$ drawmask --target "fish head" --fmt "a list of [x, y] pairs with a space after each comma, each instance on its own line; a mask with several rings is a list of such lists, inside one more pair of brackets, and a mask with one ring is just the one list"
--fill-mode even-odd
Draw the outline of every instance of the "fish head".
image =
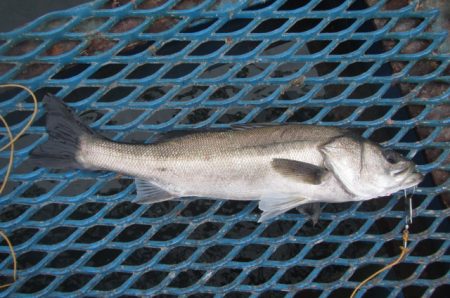
[[423, 180], [423, 176], [416, 171], [416, 165], [395, 151], [383, 148], [379, 145], [371, 141], [362, 138], [350, 137], [339, 137], [321, 147], [321, 151], [324, 156], [325, 164], [334, 174], [347, 190], [354, 194], [358, 199], [363, 200], [388, 195], [397, 191], [415, 186]]

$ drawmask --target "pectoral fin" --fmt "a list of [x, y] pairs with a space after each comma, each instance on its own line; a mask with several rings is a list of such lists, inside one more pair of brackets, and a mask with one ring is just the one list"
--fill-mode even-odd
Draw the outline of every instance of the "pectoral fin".
[[287, 200], [280, 200], [276, 198], [269, 198], [265, 199], [261, 199], [259, 202], [259, 210], [263, 211], [261, 216], [257, 222], [262, 222], [273, 218], [288, 211], [289, 210], [303, 203], [307, 200], [303, 198], [299, 198]]
[[285, 176], [301, 181], [301, 182], [310, 184], [317, 185], [321, 184], [324, 179], [329, 172], [328, 170], [322, 167], [315, 166], [315, 165], [299, 161], [292, 160], [286, 159], [273, 159], [271, 163], [272, 167], [279, 173]]
[[135, 181], [136, 189], [137, 193], [135, 201], [143, 203], [155, 203], [169, 200], [174, 198], [174, 195], [155, 185], [150, 181], [145, 180], [137, 178]]

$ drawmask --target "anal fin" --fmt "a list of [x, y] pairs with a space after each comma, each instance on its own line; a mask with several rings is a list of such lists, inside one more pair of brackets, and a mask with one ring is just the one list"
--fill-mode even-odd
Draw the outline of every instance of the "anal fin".
[[144, 180], [145, 179], [136, 178], [135, 181], [136, 189], [137, 193], [135, 201], [142, 203], [155, 203], [170, 200], [176, 197], [174, 195], [159, 187], [155, 185], [150, 181]]

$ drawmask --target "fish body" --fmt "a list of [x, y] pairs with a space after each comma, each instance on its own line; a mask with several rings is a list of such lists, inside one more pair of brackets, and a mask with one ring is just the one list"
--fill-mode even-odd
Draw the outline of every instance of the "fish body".
[[[260, 220], [267, 220], [302, 204], [322, 202], [340, 202], [366, 200], [417, 185], [423, 177], [415, 171], [415, 165], [393, 152], [386, 153], [379, 145], [363, 139], [346, 130], [337, 128], [301, 125], [259, 125], [237, 126], [230, 130], [191, 133], [177, 137], [163, 136], [152, 144], [128, 144], [115, 142], [99, 136], [87, 127], [58, 99], [49, 96], [45, 100], [47, 111], [47, 127], [50, 139], [32, 153], [32, 159], [43, 166], [57, 168], [77, 168], [113, 171], [136, 177], [137, 195], [139, 201], [149, 203], [189, 196], [236, 200], [260, 200], [259, 206], [263, 213]], [[387, 154], [391, 154], [391, 162], [387, 161]]]

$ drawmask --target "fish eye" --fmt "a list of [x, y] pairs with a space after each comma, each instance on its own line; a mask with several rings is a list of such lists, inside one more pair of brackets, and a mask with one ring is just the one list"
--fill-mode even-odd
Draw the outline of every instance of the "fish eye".
[[389, 149], [385, 149], [384, 151], [383, 149], [383, 155], [386, 160], [391, 164], [395, 164], [401, 161], [401, 155], [398, 153], [394, 151]]

